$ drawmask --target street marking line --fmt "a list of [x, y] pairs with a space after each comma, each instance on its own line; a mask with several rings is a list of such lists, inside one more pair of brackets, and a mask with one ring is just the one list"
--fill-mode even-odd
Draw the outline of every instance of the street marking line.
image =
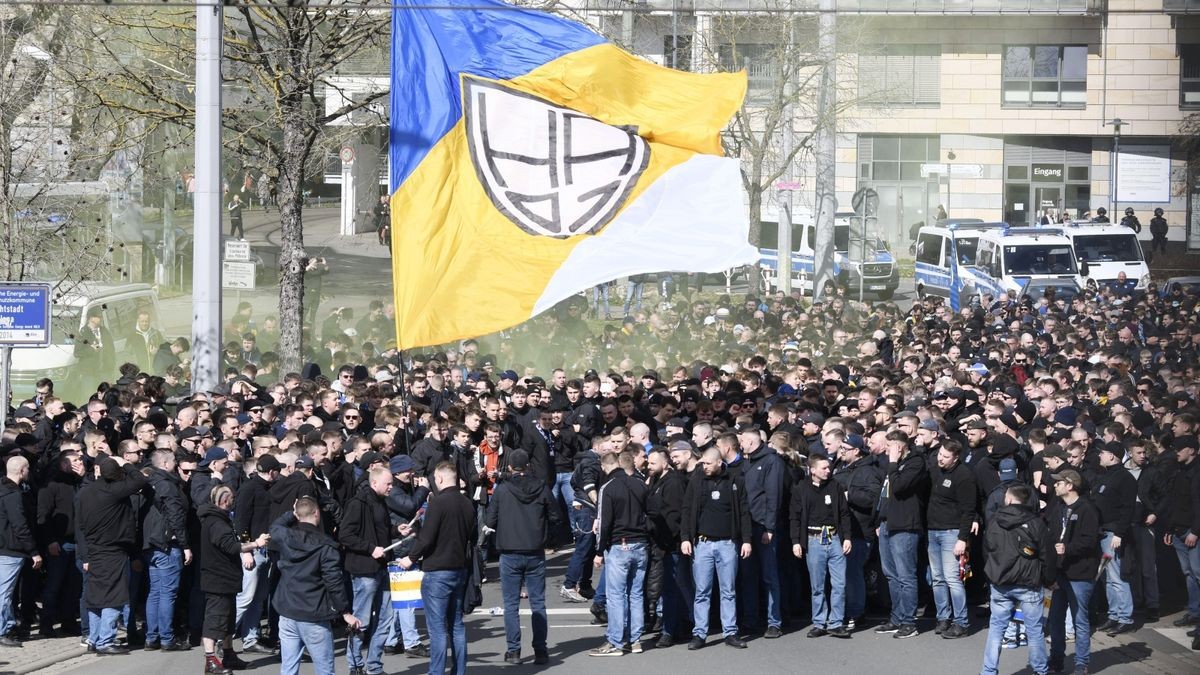
[[[548, 608], [546, 611], [547, 615], [591, 615], [590, 609], [584, 608]], [[492, 616], [503, 616], [504, 612], [503, 608], [499, 607], [495, 607], [487, 610], [484, 610]], [[523, 616], [532, 616], [532, 609], [521, 608], [519, 613]]]

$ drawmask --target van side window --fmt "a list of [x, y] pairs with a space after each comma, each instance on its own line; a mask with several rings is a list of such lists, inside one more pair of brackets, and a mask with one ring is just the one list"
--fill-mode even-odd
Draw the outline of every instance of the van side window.
[[923, 233], [919, 236], [916, 248], [916, 261], [920, 263], [930, 264], [936, 266], [940, 264], [942, 257], [942, 249], [943, 237], [938, 234]]
[[993, 253], [992, 248], [988, 245], [981, 243], [978, 251], [977, 262], [976, 260], [977, 266], [991, 273], [993, 258]]

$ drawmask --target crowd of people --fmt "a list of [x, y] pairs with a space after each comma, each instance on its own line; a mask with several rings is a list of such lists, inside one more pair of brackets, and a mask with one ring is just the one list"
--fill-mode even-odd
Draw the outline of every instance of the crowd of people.
[[[3, 436], [7, 475], [0, 485], [0, 646], [18, 647], [25, 638], [76, 635], [96, 655], [202, 648], [207, 674], [246, 667], [240, 654], [277, 655], [289, 675], [308, 657], [320, 674], [334, 673], [334, 639], [344, 634], [350, 675], [382, 673], [385, 653], [429, 660], [430, 673], [465, 672], [469, 639], [462, 618], [481, 602], [480, 584], [498, 581], [504, 607], [507, 663], [523, 662], [519, 603], [531, 604], [533, 662], [548, 663], [547, 552], [570, 550], [566, 574], [551, 585], [566, 602], [587, 603], [606, 636], [590, 656], [638, 654], [649, 635], [657, 648], [704, 649], [712, 631], [729, 648], [745, 649], [749, 637], [851, 638], [855, 633], [957, 639], [972, 633], [975, 606], [991, 608], [982, 673], [995, 673], [1002, 649], [1026, 647], [1033, 672], [1061, 672], [1072, 640], [1075, 673], [1087, 673], [1092, 629], [1117, 636], [1160, 619], [1175, 586], [1187, 588], [1180, 627], [1200, 624], [1200, 461], [1200, 305], [1192, 294], [1135, 293], [1123, 286], [1066, 298], [994, 297], [956, 313], [937, 298], [923, 298], [905, 312], [893, 303], [858, 305], [831, 288], [819, 302], [782, 294], [736, 298], [688, 293], [593, 329], [582, 297], [510, 332], [418, 353], [351, 336], [338, 317], [327, 321], [302, 373], [279, 373], [246, 311], [230, 325], [224, 382], [210, 391], [189, 390], [183, 341], [152, 343], [76, 406], [55, 396], [54, 381], [41, 380], [33, 397], [14, 401]], [[390, 564], [421, 570], [425, 642], [413, 608], [392, 608]], [[378, 302], [355, 333], [379, 338], [391, 309]], [[930, 612], [932, 630], [922, 630], [921, 604]]]

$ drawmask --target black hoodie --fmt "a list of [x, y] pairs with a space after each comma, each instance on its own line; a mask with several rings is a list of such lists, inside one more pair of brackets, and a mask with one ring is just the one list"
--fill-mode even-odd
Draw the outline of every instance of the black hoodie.
[[485, 525], [496, 530], [495, 547], [502, 553], [543, 553], [549, 526], [558, 524], [561, 520], [561, 515], [548, 486], [540, 479], [528, 473], [517, 473], [500, 482], [495, 489], [485, 519]]
[[274, 521], [269, 530], [273, 548], [279, 552], [277, 567], [280, 574], [280, 583], [272, 599], [273, 606], [280, 615], [300, 622], [317, 623], [329, 621], [349, 611], [350, 607], [345, 590], [340, 557], [337, 546], [318, 526], [298, 522], [290, 509]]
[[230, 513], [211, 504], [203, 504], [197, 511], [202, 524], [200, 548], [200, 588], [207, 593], [220, 594], [236, 594], [240, 592], [242, 583], [241, 546], [234, 532]]
[[362, 486], [354, 497], [346, 503], [338, 533], [339, 541], [345, 552], [345, 568], [348, 574], [359, 576], [373, 576], [385, 568], [386, 558], [375, 559], [370, 555], [376, 547], [386, 548], [391, 542], [391, 528], [387, 505], [383, 497], [374, 492], [369, 483]]
[[995, 584], [1040, 589], [1046, 580], [1046, 574], [1053, 569], [1050, 563], [1053, 544], [1047, 537], [1047, 526], [1029, 505], [1014, 504], [1001, 507], [988, 525], [985, 534], [985, 571], [987, 578]]
[[269, 491], [271, 502], [270, 516], [272, 521], [278, 518], [284, 513], [291, 511], [296, 500], [302, 496], [317, 497], [316, 489], [312, 481], [300, 471], [296, 470], [288, 476], [279, 478], [270, 485]]

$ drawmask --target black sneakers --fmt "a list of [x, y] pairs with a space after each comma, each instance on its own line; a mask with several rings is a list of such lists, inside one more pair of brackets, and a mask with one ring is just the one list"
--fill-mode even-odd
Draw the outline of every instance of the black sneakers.
[[905, 639], [917, 636], [918, 632], [916, 626], [912, 624], [900, 626], [893, 636], [896, 639]]
[[897, 633], [901, 627], [889, 621], [877, 627], [874, 631], [877, 634], [886, 634]]

